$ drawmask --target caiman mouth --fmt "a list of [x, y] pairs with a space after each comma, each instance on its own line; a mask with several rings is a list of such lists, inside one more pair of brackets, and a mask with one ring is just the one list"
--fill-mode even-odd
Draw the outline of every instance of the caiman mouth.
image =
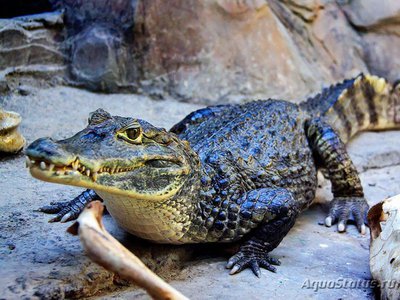
[[54, 176], [59, 176], [63, 175], [72, 176], [80, 175], [86, 177], [94, 182], [96, 182], [99, 175], [103, 173], [114, 174], [122, 173], [131, 171], [137, 167], [131, 167], [127, 168], [121, 167], [101, 167], [97, 170], [91, 169], [80, 162], [78, 158], [70, 164], [66, 165], [56, 165], [55, 163], [44, 160], [36, 160], [26, 156], [26, 166], [31, 169], [37, 169], [45, 174], [50, 174]]
[[[43, 158], [36, 158], [28, 155], [26, 158], [26, 165], [29, 169], [32, 176], [41, 180], [45, 181], [78, 186], [118, 194], [128, 194], [132, 197], [137, 197], [142, 199], [147, 196], [152, 197], [158, 196], [167, 197], [174, 189], [168, 188], [169, 184], [161, 185], [157, 187], [158, 191], [154, 190], [153, 192], [145, 190], [141, 191], [141, 183], [134, 184], [136, 178], [144, 178], [143, 174], [151, 177], [155, 180], [162, 177], [171, 179], [175, 177], [179, 177], [187, 174], [189, 170], [183, 166], [181, 161], [175, 160], [169, 160], [156, 158], [141, 162], [136, 166], [120, 166], [108, 162], [108, 163], [96, 168], [92, 163], [86, 163], [78, 158], [74, 159], [71, 163], [64, 164]], [[129, 190], [125, 190], [118, 186], [118, 182], [125, 182], [128, 177], [132, 185]], [[148, 186], [148, 183], [143, 186]]]

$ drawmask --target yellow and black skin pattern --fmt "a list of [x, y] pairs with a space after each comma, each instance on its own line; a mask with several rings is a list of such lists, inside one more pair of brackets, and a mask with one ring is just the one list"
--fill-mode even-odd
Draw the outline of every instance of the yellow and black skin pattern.
[[345, 149], [345, 143], [358, 132], [364, 130], [381, 130], [398, 128], [400, 123], [399, 87], [393, 87], [382, 78], [368, 75], [360, 75], [355, 78], [330, 87], [299, 105], [279, 100], [260, 100], [237, 105], [211, 106], [191, 113], [169, 131], [154, 126], [143, 120], [114, 116], [101, 109], [91, 113], [87, 127], [70, 138], [60, 141], [44, 138], [35, 141], [26, 150], [28, 166], [32, 175], [42, 180], [88, 188], [81, 195], [69, 202], [52, 204], [41, 208], [42, 212], [58, 214], [52, 221], [68, 221], [76, 218], [87, 203], [95, 199], [102, 199], [117, 223], [132, 234], [159, 243], [174, 243], [236, 242], [241, 245], [239, 250], [227, 263], [232, 275], [248, 267], [259, 277], [261, 267], [275, 272], [280, 261], [268, 255], [282, 240], [294, 224], [299, 213], [310, 205], [314, 198], [317, 185], [317, 169], [323, 169], [332, 183], [333, 201], [325, 222], [328, 227], [337, 222], [339, 231], [345, 231], [347, 222], [352, 216], [360, 232], [365, 233], [366, 214], [368, 207], [358, 174]]

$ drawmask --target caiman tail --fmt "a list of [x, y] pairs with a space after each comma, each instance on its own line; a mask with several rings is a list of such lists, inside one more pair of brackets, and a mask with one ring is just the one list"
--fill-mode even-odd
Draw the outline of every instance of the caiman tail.
[[376, 76], [362, 74], [354, 78], [343, 82], [325, 89], [316, 96], [311, 97], [301, 104], [302, 109], [309, 111], [312, 115], [323, 117], [338, 133], [344, 143], [348, 142], [354, 135], [361, 131], [372, 130], [379, 130], [400, 129], [400, 84], [394, 87], [384, 79]]

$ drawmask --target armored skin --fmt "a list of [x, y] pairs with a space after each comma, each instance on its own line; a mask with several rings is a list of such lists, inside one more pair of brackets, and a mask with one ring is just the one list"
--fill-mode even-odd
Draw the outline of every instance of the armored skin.
[[314, 198], [317, 185], [317, 170], [322, 167], [332, 183], [333, 202], [325, 225], [330, 226], [337, 221], [339, 231], [345, 231], [347, 221], [352, 215], [360, 232], [365, 233], [365, 217], [368, 207], [357, 172], [345, 149], [345, 143], [356, 133], [362, 130], [379, 130], [399, 127], [399, 98], [394, 89], [382, 78], [361, 75], [323, 91], [299, 105], [277, 100], [260, 100], [238, 105], [224, 105], [208, 107], [191, 113], [168, 132], [139, 119], [113, 116], [101, 109], [91, 113], [87, 127], [69, 139], [59, 141], [43, 138], [35, 141], [26, 150], [31, 175], [41, 180], [83, 187], [88, 189], [70, 202], [53, 203], [40, 209], [44, 212], [57, 214], [53, 221], [65, 222], [74, 219], [88, 202], [101, 198], [118, 224], [134, 235], [159, 243], [172, 243], [239, 242], [240, 250], [227, 263], [232, 275], [248, 267], [259, 277], [261, 267], [274, 272], [280, 261], [267, 255], [278, 245], [294, 224], [299, 213], [310, 205]]

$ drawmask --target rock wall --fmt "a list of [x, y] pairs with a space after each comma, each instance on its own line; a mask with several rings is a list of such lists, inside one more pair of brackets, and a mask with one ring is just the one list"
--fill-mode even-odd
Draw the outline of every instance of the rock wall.
[[[274, 97], [299, 101], [324, 86], [364, 72], [370, 72], [388, 78], [391, 82], [400, 79], [400, 2], [396, 0], [351, 0], [346, 1], [318, 0], [172, 0], [168, 1], [156, 0], [52, 0], [53, 7], [64, 10], [64, 27], [58, 30], [62, 37], [59, 41], [68, 71], [64, 78], [67, 83], [78, 85], [97, 91], [110, 92], [121, 91], [145, 93], [161, 98], [167, 93], [183, 100], [208, 103], [241, 101], [245, 98], [261, 98]], [[5, 63], [0, 62], [2, 70], [19, 58], [11, 56]], [[38, 60], [47, 65], [46, 56], [34, 53]], [[5, 44], [0, 42], [0, 51], [4, 52]]]
[[66, 59], [65, 54], [62, 48], [63, 35], [62, 31], [63, 25], [63, 14], [59, 12], [52, 13], [50, 12], [41, 14], [9, 19], [0, 19], [0, 92], [7, 92], [11, 90], [22, 90], [22, 86], [26, 83], [36, 83], [49, 84], [58, 82], [58, 79], [66, 76]]
[[302, 0], [269, 1], [255, 0], [223, 0], [191, 1], [175, 0], [167, 4], [160, 0], [140, 1], [136, 16], [136, 25], [144, 29], [144, 40], [140, 44], [145, 46], [142, 59], [144, 78], [149, 79], [162, 76], [174, 92], [188, 98], [204, 99], [221, 101], [235, 99], [238, 94], [247, 97], [277, 97], [298, 100], [328, 84], [364, 72], [376, 73], [393, 81], [400, 77], [398, 69], [394, 68], [400, 61], [395, 45], [400, 42], [398, 23], [400, 19], [399, 1], [365, 1], [352, 1], [348, 3], [339, 3], [335, 1]]

